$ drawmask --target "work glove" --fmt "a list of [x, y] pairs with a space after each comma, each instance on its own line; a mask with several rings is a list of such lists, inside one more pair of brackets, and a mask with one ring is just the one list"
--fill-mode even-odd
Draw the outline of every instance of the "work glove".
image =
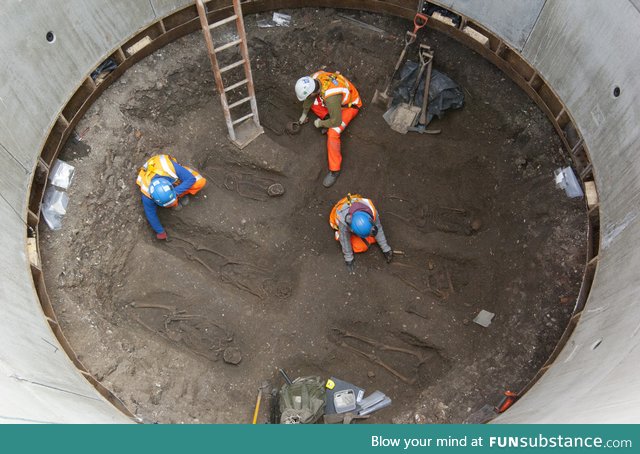
[[167, 240], [167, 234], [166, 232], [156, 233], [156, 238], [159, 240]]
[[322, 120], [318, 119], [315, 119], [313, 125], [317, 128], [322, 128], [321, 123]]
[[302, 125], [308, 122], [309, 120], [306, 113], [303, 113], [299, 119], [298, 122], [301, 126]]
[[390, 250], [386, 252], [383, 252], [384, 255], [387, 263], [391, 263], [393, 258], [393, 250]]
[[349, 273], [355, 273], [355, 264], [353, 259], [349, 261], [344, 262], [346, 263], [347, 269]]

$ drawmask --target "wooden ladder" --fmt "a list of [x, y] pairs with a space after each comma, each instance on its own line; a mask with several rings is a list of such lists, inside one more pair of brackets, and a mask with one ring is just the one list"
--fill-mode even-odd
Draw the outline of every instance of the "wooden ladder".
[[[230, 140], [237, 146], [242, 149], [265, 131], [260, 125], [253, 81], [252, 76], [242, 11], [239, 0], [232, 0], [234, 13], [230, 16], [210, 24], [207, 17], [207, 9], [202, 0], [196, 0], [196, 4], [217, 88], [219, 94], [228, 130]], [[229, 23], [235, 21], [238, 38], [215, 48], [211, 30]], [[235, 48], [239, 46], [241, 59], [224, 67], [220, 68], [216, 54], [227, 49]], [[244, 68], [244, 78], [226, 87], [224, 85], [222, 74], [240, 66]], [[252, 112], [235, 119], [231, 115], [231, 110], [247, 103], [250, 105]], [[229, 105], [227, 93], [237, 90], [246, 90], [246, 95]]]

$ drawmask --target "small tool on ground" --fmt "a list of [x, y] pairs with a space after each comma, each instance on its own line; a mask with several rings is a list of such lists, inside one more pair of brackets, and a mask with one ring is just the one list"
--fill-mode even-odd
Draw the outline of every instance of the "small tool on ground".
[[257, 423], [257, 419], [260, 407], [261, 400], [262, 396], [262, 388], [259, 388], [257, 399], [253, 415], [252, 422], [255, 425]]
[[[405, 45], [396, 64], [393, 72], [385, 88], [382, 92], [376, 90], [372, 99], [371, 103], [384, 109], [388, 109], [392, 101], [389, 91], [393, 82], [395, 76], [398, 71], [405, 56], [408, 48], [413, 43], [414, 43], [417, 37], [417, 32], [427, 24], [428, 18], [427, 16], [421, 13], [421, 9], [419, 9], [414, 18], [414, 28], [413, 32], [407, 31], [405, 38]], [[419, 5], [423, 5], [421, 1]]]
[[359, 25], [361, 27], [372, 31], [378, 33], [379, 33], [384, 35], [388, 33], [384, 30], [354, 18], [346, 15], [338, 14], [338, 17], [345, 19], [354, 23], [355, 24]]
[[518, 394], [508, 390], [504, 392], [504, 396], [498, 406], [494, 408], [497, 413], [502, 413], [508, 409], [512, 405], [515, 403], [519, 396]]
[[268, 391], [269, 386], [267, 382], [263, 382], [260, 387], [258, 391], [258, 394], [254, 411], [252, 420], [252, 424], [257, 424], [257, 420], [260, 408], [263, 392], [263, 390]]
[[292, 381], [286, 373], [282, 368], [277, 369], [282, 376], [287, 384], [292, 384]]

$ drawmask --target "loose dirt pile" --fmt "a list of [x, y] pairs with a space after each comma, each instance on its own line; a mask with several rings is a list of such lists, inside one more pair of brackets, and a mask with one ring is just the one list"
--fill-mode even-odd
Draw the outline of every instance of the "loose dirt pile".
[[[361, 13], [357, 18], [388, 31], [382, 36], [338, 16], [339, 10], [285, 10], [293, 18], [291, 27], [257, 28], [255, 15], [245, 18], [261, 117], [266, 133], [242, 151], [229, 143], [202, 36], [198, 32], [172, 43], [133, 67], [94, 104], [78, 127], [82, 142], [69, 143], [60, 157], [77, 167], [62, 231], [41, 230], [47, 285], [63, 330], [88, 369], [146, 422], [249, 422], [259, 385], [267, 379], [273, 387], [282, 383], [275, 369], [282, 366], [292, 377], [307, 375], [336, 376], [373, 392], [377, 388], [393, 398], [393, 405], [370, 418], [375, 422], [460, 422], [485, 404], [496, 404], [505, 389], [519, 390], [546, 360], [564, 330], [579, 288], [585, 257], [586, 223], [583, 202], [570, 200], [554, 187], [552, 170], [564, 164], [559, 154], [560, 142], [544, 115], [504, 74], [469, 50], [430, 29], [420, 37], [435, 49], [435, 68], [455, 79], [465, 90], [466, 106], [432, 125], [444, 131], [439, 136], [399, 135], [389, 130], [378, 109], [368, 104], [376, 88], [383, 87], [400, 51], [408, 21]], [[320, 183], [327, 170], [324, 136], [310, 124], [297, 135], [285, 134], [284, 127], [301, 113], [292, 88], [297, 78], [321, 68], [342, 71], [358, 88], [366, 106], [343, 134], [344, 170], [335, 186], [326, 190]], [[158, 243], [146, 222], [135, 180], [138, 168], [150, 155], [168, 151], [182, 163], [196, 167], [208, 180], [207, 186], [182, 211], [159, 210], [172, 242]], [[364, 194], [376, 203], [391, 247], [405, 252], [388, 265], [377, 247], [356, 258], [356, 275], [349, 275], [327, 219], [333, 204], [348, 192]], [[482, 308], [497, 315], [487, 329], [471, 322]], [[270, 198], [266, 190], [274, 183], [283, 184], [285, 194]], [[362, 354], [372, 355], [398, 373], [392, 373]], [[388, 351], [381, 344], [410, 351]]]

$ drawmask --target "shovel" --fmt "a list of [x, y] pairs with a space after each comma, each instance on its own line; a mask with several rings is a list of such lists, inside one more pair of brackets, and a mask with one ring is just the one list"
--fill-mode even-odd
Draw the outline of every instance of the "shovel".
[[426, 67], [430, 64], [433, 56], [428, 45], [421, 44], [419, 52], [420, 62], [420, 66], [417, 77], [410, 95], [409, 103], [403, 103], [395, 107], [388, 110], [383, 116], [392, 129], [397, 132], [405, 135], [416, 122], [417, 118], [421, 111], [421, 107], [412, 105], [423, 74]]
[[432, 70], [433, 58], [433, 52], [427, 55], [429, 57], [425, 80], [423, 100], [420, 116], [417, 122], [412, 126], [408, 128], [408, 131], [413, 132], [417, 132], [423, 134], [438, 134], [442, 131], [440, 129], [428, 130], [426, 128], [429, 91]]
[[427, 16], [420, 13], [417, 13], [414, 18], [414, 28], [413, 32], [407, 31], [405, 38], [405, 45], [396, 64], [390, 79], [383, 92], [376, 90], [372, 99], [372, 104], [377, 105], [382, 108], [388, 109], [392, 101], [389, 91], [393, 82], [395, 76], [406, 54], [408, 48], [416, 39], [417, 35], [417, 31], [425, 26], [428, 20]]

